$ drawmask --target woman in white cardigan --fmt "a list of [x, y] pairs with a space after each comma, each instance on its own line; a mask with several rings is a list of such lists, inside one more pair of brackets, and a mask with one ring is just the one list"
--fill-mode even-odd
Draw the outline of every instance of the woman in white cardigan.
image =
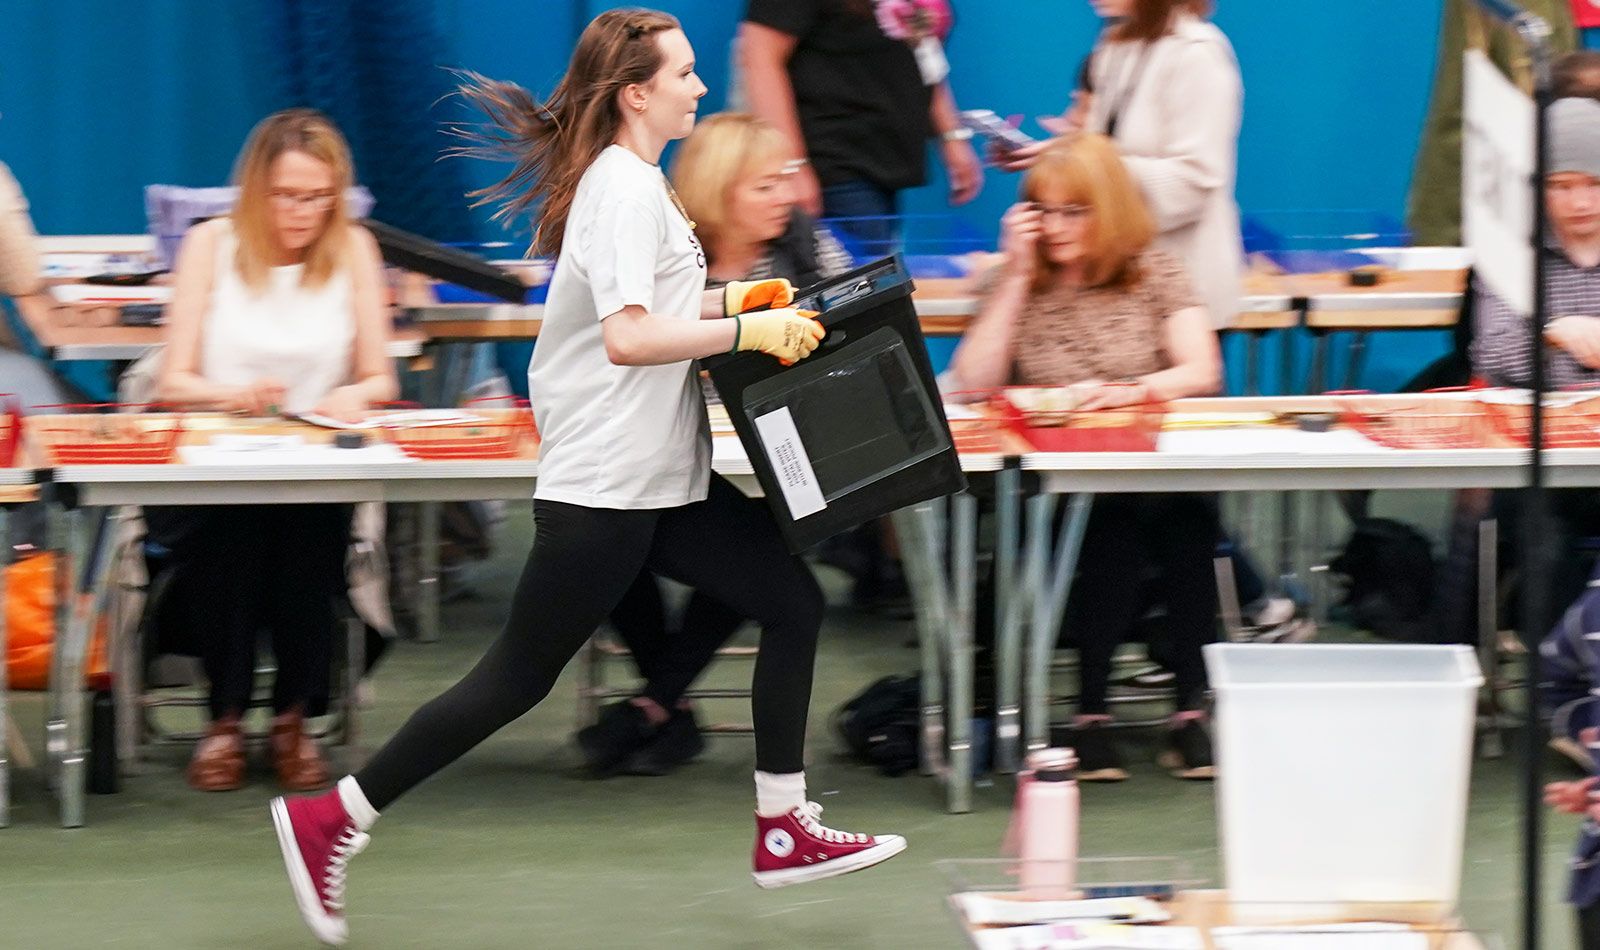
[[[1091, 90], [1083, 127], [1112, 137], [1138, 183], [1160, 231], [1154, 246], [1182, 259], [1216, 328], [1228, 327], [1237, 316], [1242, 257], [1238, 212], [1234, 194], [1238, 138], [1242, 109], [1242, 79], [1231, 44], [1220, 30], [1203, 18], [1207, 0], [1090, 0], [1097, 13], [1113, 22], [1099, 37], [1088, 67]], [[998, 162], [1010, 171], [1029, 167], [1045, 142], [999, 157]]]

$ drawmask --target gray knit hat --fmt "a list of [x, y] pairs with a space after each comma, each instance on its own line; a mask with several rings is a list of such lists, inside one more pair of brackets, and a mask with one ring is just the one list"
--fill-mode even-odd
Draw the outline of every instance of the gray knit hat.
[[1548, 173], [1577, 171], [1600, 179], [1600, 101], [1588, 98], [1570, 97], [1560, 99], [1551, 104], [1546, 113], [1549, 133]]

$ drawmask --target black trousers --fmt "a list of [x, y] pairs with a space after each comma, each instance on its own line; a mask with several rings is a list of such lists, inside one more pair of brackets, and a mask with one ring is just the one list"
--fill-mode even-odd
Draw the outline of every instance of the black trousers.
[[348, 504], [152, 507], [145, 510], [150, 540], [170, 550], [169, 569], [177, 572], [171, 594], [179, 600], [168, 615], [182, 625], [201, 658], [210, 684], [209, 708], [212, 719], [243, 714], [251, 697], [259, 638], [267, 634], [277, 669], [272, 698], [274, 713], [298, 707], [309, 717], [327, 712], [336, 598], [345, 588], [345, 564], [352, 510]]
[[646, 687], [640, 693], [669, 711], [715, 657], [716, 652], [740, 628], [745, 618], [698, 589], [692, 592], [679, 623], [670, 623], [657, 576], [647, 569], [641, 572], [610, 613], [610, 624], [631, 652]]
[[544, 699], [562, 669], [645, 569], [688, 585], [762, 625], [760, 651], [753, 674], [752, 714], [758, 771], [800, 772], [823, 597], [804, 562], [789, 554], [765, 505], [746, 497], [720, 476], [712, 476], [707, 500], [676, 508], [644, 510], [597, 509], [541, 500], [535, 503], [536, 535], [501, 634], [460, 682], [419, 709], [356, 777], [371, 804], [380, 810]]
[[1580, 950], [1600, 950], [1600, 903], [1576, 908]]
[[1080, 714], [1105, 715], [1113, 653], [1127, 638], [1151, 601], [1165, 605], [1167, 618], [1161, 627], [1163, 643], [1151, 646], [1174, 676], [1178, 710], [1200, 709], [1207, 683], [1201, 648], [1216, 638], [1217, 598], [1212, 560], [1219, 533], [1216, 500], [1214, 495], [1187, 493], [1098, 494], [1093, 501], [1065, 617], [1064, 637], [1078, 647], [1081, 660]]

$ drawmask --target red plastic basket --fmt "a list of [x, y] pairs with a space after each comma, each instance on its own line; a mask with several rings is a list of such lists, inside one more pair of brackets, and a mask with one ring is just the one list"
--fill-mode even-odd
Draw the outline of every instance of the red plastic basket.
[[[1545, 448], [1589, 448], [1600, 447], [1600, 395], [1595, 395], [1569, 405], [1546, 405], [1544, 410], [1542, 440]], [[1502, 436], [1519, 446], [1526, 447], [1531, 443], [1531, 405], [1492, 403], [1486, 407], [1495, 428]]]
[[1471, 400], [1442, 402], [1430, 400], [1426, 402], [1397, 403], [1393, 405], [1345, 410], [1341, 421], [1373, 442], [1394, 449], [1465, 449], [1490, 447], [1493, 431], [1484, 404]]
[[9, 394], [0, 394], [0, 468], [7, 468], [15, 465], [21, 430], [21, 414], [14, 397]]
[[482, 421], [411, 425], [385, 425], [392, 441], [411, 457], [426, 460], [506, 459], [519, 456], [527, 442], [538, 438], [528, 401], [512, 397], [491, 397], [467, 402], [462, 408], [469, 413], [483, 417]]
[[1070, 410], [1023, 408], [1021, 394], [1031, 390], [1027, 386], [998, 390], [992, 402], [1006, 424], [1040, 452], [1146, 452], [1155, 450], [1167, 408], [1164, 403], [1152, 403], [1113, 409]]
[[86, 404], [36, 407], [40, 414], [28, 417], [28, 432], [55, 465], [95, 464], [164, 464], [172, 459], [183, 428], [183, 417], [169, 406], [150, 404]]

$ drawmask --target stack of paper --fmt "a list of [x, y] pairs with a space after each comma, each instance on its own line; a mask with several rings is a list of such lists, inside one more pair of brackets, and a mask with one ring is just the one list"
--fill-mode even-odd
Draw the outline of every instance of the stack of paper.
[[1146, 927], [1094, 922], [1071, 924], [1048, 924], [980, 930], [973, 932], [978, 950], [1203, 950], [1204, 944], [1200, 931], [1192, 927]]
[[1426, 933], [1414, 931], [1407, 924], [1366, 922], [1316, 925], [1212, 928], [1211, 933], [1216, 950], [1428, 950], [1430, 944]]
[[1171, 920], [1171, 914], [1154, 900], [1141, 897], [1124, 897], [1061, 901], [1013, 899], [975, 892], [954, 895], [968, 923], [977, 926], [1007, 926], [1051, 922], [1085, 920], [1117, 921], [1127, 923], [1156, 923]]

